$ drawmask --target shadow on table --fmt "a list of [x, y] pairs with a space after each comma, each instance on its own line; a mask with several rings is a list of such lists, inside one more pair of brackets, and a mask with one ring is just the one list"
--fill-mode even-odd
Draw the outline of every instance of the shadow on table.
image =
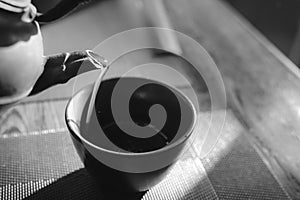
[[104, 200], [111, 199], [138, 200], [142, 199], [144, 193], [139, 193], [128, 196], [121, 195], [112, 190], [110, 191], [104, 191], [95, 183], [86, 170], [84, 168], [73, 172], [61, 178], [49, 185], [37, 191], [25, 199], [28, 200], [41, 199], [45, 200], [49, 199], [54, 200], [58, 199], [59, 200], [65, 199], [84, 200], [88, 199], [91, 200]]

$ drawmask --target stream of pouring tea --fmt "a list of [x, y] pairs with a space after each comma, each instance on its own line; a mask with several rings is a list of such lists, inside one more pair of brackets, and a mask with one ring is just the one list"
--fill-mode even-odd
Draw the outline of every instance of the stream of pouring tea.
[[[107, 64], [106, 65], [99, 62], [94, 62], [94, 64], [98, 66], [95, 66], [100, 69], [100, 73], [96, 81], [95, 82], [92, 93], [89, 104], [85, 124], [88, 124], [91, 118], [92, 113], [94, 108], [97, 92], [101, 84], [101, 82], [109, 67], [109, 65]], [[104, 60], [105, 63], [107, 63], [107, 61], [108, 60]]]

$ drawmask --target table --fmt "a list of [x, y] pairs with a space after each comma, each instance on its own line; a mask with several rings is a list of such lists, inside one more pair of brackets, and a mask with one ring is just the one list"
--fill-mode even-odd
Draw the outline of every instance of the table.
[[[110, 195], [105, 195], [85, 170], [74, 148], [70, 137], [63, 122], [64, 110], [67, 100], [62, 99], [21, 103], [1, 117], [0, 158], [0, 191], [1, 199], [22, 199], [26, 197], [30, 199], [113, 199]], [[257, 152], [248, 141], [245, 136], [245, 129], [235, 117], [232, 112], [228, 111], [225, 125], [220, 138], [214, 149], [203, 159], [199, 159], [199, 143], [201, 143], [201, 136], [194, 143], [190, 150], [175, 166], [168, 177], [161, 183], [142, 196], [144, 200], [161, 199], [242, 199], [246, 198], [255, 199], [263, 198], [276, 199], [289, 199], [288, 195], [271, 173]], [[207, 127], [210, 118], [210, 114], [202, 114], [198, 122]], [[136, 197], [129, 196], [128, 199], [141, 199], [140, 196]], [[126, 199], [123, 195], [122, 199]]]
[[[235, 199], [252, 198], [286, 199], [299, 197], [298, 170], [299, 162], [295, 158], [299, 142], [298, 117], [295, 108], [297, 108], [299, 73], [296, 67], [233, 10], [222, 2], [215, 0], [191, 0], [187, 2], [178, 0], [167, 0], [165, 4], [174, 28], [192, 37], [205, 47], [214, 59], [224, 78], [229, 99], [226, 122], [220, 138], [216, 146], [205, 158], [199, 159], [197, 152], [197, 141], [186, 158], [182, 159], [175, 167], [168, 178], [162, 183], [144, 195], [143, 199], [195, 199], [199, 198], [214, 199]], [[95, 199], [102, 197], [77, 157], [67, 132], [64, 122], [64, 109], [70, 94], [69, 90], [56, 87], [55, 89], [38, 97], [28, 99], [11, 109], [0, 117], [1, 152], [0, 163], [0, 193], [3, 199], [8, 198], [20, 199], [24, 197], [37, 198], [55, 198], [59, 199], [71, 197], [83, 198], [88, 196]], [[77, 33], [78, 23], [86, 23], [86, 18], [89, 12], [96, 12], [96, 8], [103, 9], [105, 20], [120, 21], [122, 14], [111, 19], [111, 14], [104, 8], [124, 9], [124, 3], [117, 1], [103, 3], [83, 10], [55, 25], [44, 28], [45, 43], [50, 45], [51, 39], [50, 35], [55, 28], [64, 26], [74, 19], [78, 20], [70, 31]], [[130, 13], [131, 18], [135, 18], [134, 25], [123, 26], [119, 29], [106, 23], [108, 29], [102, 34], [103, 38], [123, 29], [133, 28], [142, 24], [134, 17], [140, 13], [136, 11]], [[91, 36], [90, 40], [80, 44], [62, 45], [58, 47], [60, 51], [79, 48], [87, 48], [95, 42]], [[210, 115], [204, 112], [201, 116], [201, 123], [205, 125]], [[206, 102], [207, 91], [200, 90], [199, 94]], [[70, 36], [75, 41], [80, 41], [80, 33]], [[192, 53], [193, 49], [184, 46], [184, 51]], [[61, 44], [70, 44], [69, 40], [64, 38]], [[64, 30], [57, 34], [60, 41]], [[132, 8], [125, 7], [124, 15], [129, 16], [125, 11]], [[97, 34], [96, 27], [90, 34]], [[50, 46], [47, 53], [54, 53]], [[74, 187], [67, 187], [75, 183]], [[273, 119], [277, 122], [275, 127]], [[133, 0], [128, 3], [138, 2]]]

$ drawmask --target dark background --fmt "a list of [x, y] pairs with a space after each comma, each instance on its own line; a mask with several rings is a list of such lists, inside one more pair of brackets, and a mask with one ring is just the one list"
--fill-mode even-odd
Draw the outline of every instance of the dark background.
[[255, 26], [258, 30], [262, 32], [264, 36], [272, 42], [287, 56], [296, 64], [300, 67], [300, 33], [299, 29], [300, 9], [300, 0], [233, 0], [224, 0], [236, 9], [245, 17], [249, 20], [251, 24]]

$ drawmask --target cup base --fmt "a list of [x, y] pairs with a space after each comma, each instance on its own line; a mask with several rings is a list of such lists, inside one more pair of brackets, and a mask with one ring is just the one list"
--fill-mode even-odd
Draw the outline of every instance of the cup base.
[[116, 170], [107, 166], [103, 164], [92, 156], [87, 150], [84, 154], [85, 154], [85, 159], [83, 160], [84, 164], [88, 171], [91, 176], [100, 187], [104, 191], [112, 191], [112, 193], [118, 193], [126, 195], [127, 194], [133, 194], [147, 191], [159, 183], [169, 172], [172, 165], [170, 165], [161, 169], [149, 172], [143, 173], [130, 173]]

